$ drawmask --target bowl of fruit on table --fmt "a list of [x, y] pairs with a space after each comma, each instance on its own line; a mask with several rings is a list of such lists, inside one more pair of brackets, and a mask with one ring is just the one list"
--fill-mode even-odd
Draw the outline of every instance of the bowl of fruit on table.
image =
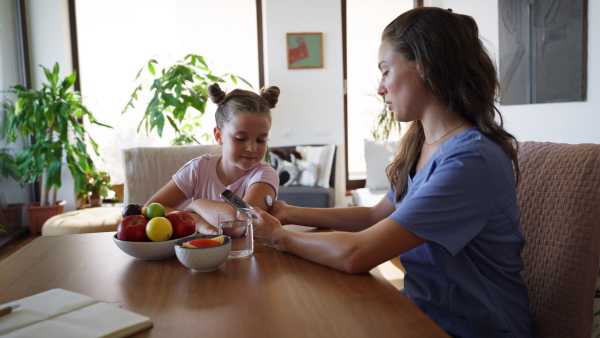
[[180, 239], [190, 237], [196, 233], [195, 222], [191, 215], [182, 211], [176, 211], [166, 214], [164, 207], [158, 203], [152, 203], [145, 208], [137, 204], [129, 204], [123, 209], [122, 220], [118, 226], [117, 231], [113, 238], [116, 245], [125, 253], [133, 257], [143, 260], [153, 260], [169, 258], [175, 255], [175, 242]]
[[216, 270], [218, 266], [225, 262], [229, 255], [231, 250], [231, 238], [226, 235], [196, 235], [180, 239], [175, 242], [175, 253], [180, 262], [185, 266], [197, 272], [208, 272]]

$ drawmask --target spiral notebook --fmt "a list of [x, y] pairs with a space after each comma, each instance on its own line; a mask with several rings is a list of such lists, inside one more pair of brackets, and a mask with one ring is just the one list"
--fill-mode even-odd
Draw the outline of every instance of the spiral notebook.
[[0, 309], [6, 306], [13, 306], [14, 310], [10, 313], [0, 317], [0, 337], [106, 337], [115, 338], [128, 336], [152, 327], [150, 318], [98, 300], [85, 295], [61, 289], [53, 289], [12, 302], [0, 305]]

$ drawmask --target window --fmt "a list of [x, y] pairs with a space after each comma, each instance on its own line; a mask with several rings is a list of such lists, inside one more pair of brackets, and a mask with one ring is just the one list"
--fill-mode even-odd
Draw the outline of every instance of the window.
[[[154, 132], [148, 138], [145, 133], [136, 131], [144, 111], [143, 98], [136, 105], [137, 110], [120, 115], [135, 87], [134, 80], [137, 73], [150, 59], [155, 58], [164, 68], [188, 54], [199, 54], [206, 58], [215, 74], [233, 73], [247, 79], [257, 90], [259, 86], [259, 65], [256, 0], [189, 1], [145, 0], [76, 0], [77, 39], [79, 59], [79, 75], [84, 102], [99, 121], [113, 126], [114, 130], [91, 126], [90, 133], [99, 145], [101, 157], [96, 164], [100, 169], [110, 173], [113, 184], [123, 183], [121, 149], [142, 146], [169, 146], [171, 139], [166, 132], [161, 140]], [[198, 132], [198, 137], [208, 131], [212, 136], [214, 106], [208, 106], [201, 122], [204, 128]]]
[[[6, 99], [13, 101], [17, 98], [13, 94], [9, 94], [4, 92], [8, 87], [16, 85], [29, 85], [29, 74], [27, 49], [26, 30], [22, 22], [24, 22], [24, 0], [0, 0], [0, 100], [2, 103]], [[9, 178], [0, 177], [0, 202], [7, 203], [28, 203], [34, 196], [34, 191], [22, 187], [15, 181]], [[7, 146], [7, 140], [2, 138], [5, 135], [0, 135], [0, 148], [11, 148], [16, 152], [25, 145], [22, 138], [17, 139], [17, 143], [12, 143]], [[9, 238], [0, 239], [0, 245]], [[0, 124], [5, 122], [0, 120]]]
[[[345, 5], [342, 6], [345, 18], [345, 67], [346, 89], [346, 138], [347, 180], [346, 185], [348, 190], [365, 187], [366, 167], [364, 156], [364, 139], [372, 139], [371, 133], [377, 113], [383, 108], [384, 104], [376, 92], [381, 77], [378, 67], [378, 52], [382, 31], [390, 22], [403, 12], [413, 8], [414, 0], [345, 0]], [[399, 139], [399, 135], [393, 135], [393, 139]]]

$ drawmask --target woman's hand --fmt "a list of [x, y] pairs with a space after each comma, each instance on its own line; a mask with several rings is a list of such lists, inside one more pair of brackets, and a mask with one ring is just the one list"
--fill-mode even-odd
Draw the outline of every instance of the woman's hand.
[[269, 210], [269, 213], [278, 220], [279, 220], [281, 224], [290, 224], [290, 216], [289, 211], [290, 205], [289, 205], [283, 201], [280, 201], [276, 200], [274, 201], [273, 201], [272, 205]]
[[273, 248], [278, 249], [276, 243], [276, 235], [278, 232], [283, 230], [281, 223], [274, 217], [268, 213], [257, 207], [254, 207], [250, 212], [251, 214], [256, 216], [258, 218], [253, 220], [254, 236], [254, 240], [264, 246]]

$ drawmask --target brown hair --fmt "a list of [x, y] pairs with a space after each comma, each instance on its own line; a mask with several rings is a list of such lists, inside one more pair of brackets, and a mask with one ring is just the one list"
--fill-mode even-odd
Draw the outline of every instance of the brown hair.
[[254, 113], [266, 116], [271, 122], [271, 114], [270, 109], [275, 108], [280, 92], [279, 88], [275, 86], [261, 88], [260, 95], [248, 90], [235, 89], [228, 93], [223, 92], [217, 82], [208, 87], [209, 95], [213, 103], [217, 104], [217, 109], [215, 113], [215, 118], [217, 126], [221, 128], [228, 124], [236, 113]]
[[[402, 56], [405, 61], [415, 61], [423, 79], [439, 101], [446, 105], [447, 109], [456, 111], [470, 122], [477, 126], [482, 133], [500, 146], [512, 160], [518, 182], [520, 176], [518, 167], [517, 150], [517, 139], [503, 128], [503, 119], [495, 104], [498, 100], [498, 95], [500, 87], [495, 65], [480, 39], [477, 24], [472, 17], [453, 13], [449, 10], [431, 7], [419, 7], [401, 14], [386, 27], [382, 34], [382, 41], [387, 41], [395, 52]], [[421, 121], [413, 121], [399, 144], [398, 153], [386, 170], [387, 175], [396, 193], [395, 200], [400, 201], [406, 193], [408, 175], [419, 153], [425, 138]]]

